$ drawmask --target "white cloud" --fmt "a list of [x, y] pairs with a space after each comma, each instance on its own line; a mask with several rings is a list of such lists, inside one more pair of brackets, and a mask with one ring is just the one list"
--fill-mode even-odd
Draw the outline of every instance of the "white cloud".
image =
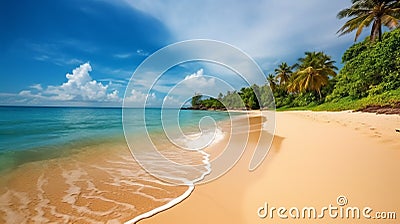
[[105, 85], [95, 80], [89, 74], [92, 70], [92, 66], [88, 63], [84, 63], [78, 67], [73, 70], [71, 75], [70, 73], [66, 74], [67, 81], [61, 85], [55, 86], [51, 85], [44, 89], [41, 84], [36, 84], [29, 87], [33, 90], [23, 90], [17, 95], [29, 98], [36, 101], [40, 100], [44, 102], [55, 101], [59, 101], [63, 102], [70, 101], [79, 101], [84, 102], [88, 101], [93, 102], [120, 102], [119, 91], [110, 89], [109, 85]]
[[189, 80], [189, 79], [202, 77], [204, 73], [204, 71], [202, 68], [200, 69], [196, 72], [190, 75], [186, 76], [184, 80]]
[[172, 86], [168, 86], [168, 91], [166, 91], [167, 95], [164, 98], [162, 103], [164, 107], [180, 107], [184, 104], [189, 100], [189, 102], [194, 93], [200, 93], [206, 95], [213, 96], [217, 96], [217, 95], [221, 89], [217, 78], [213, 76], [209, 76], [204, 74], [204, 69], [202, 68], [191, 74], [187, 75], [181, 80], [177, 82]]
[[142, 49], [139, 49], [135, 52], [140, 56], [147, 56], [150, 54]]
[[114, 90], [114, 91], [108, 94], [107, 95], [107, 100], [114, 101], [120, 101], [119, 94], [118, 96], [119, 92], [118, 90]]
[[120, 54], [115, 54], [112, 56], [116, 58], [123, 59], [129, 58], [133, 55], [129, 53], [122, 53]]
[[31, 85], [30, 88], [40, 91], [44, 90], [43, 89], [41, 85], [42, 84], [33, 84], [35, 85]]
[[215, 83], [215, 78], [209, 77], [205, 77], [204, 75], [204, 71], [203, 69], [199, 69], [199, 70], [192, 74], [185, 77], [183, 81], [183, 84], [189, 88], [196, 89], [206, 87], [210, 88], [214, 87]]
[[27, 97], [33, 96], [31, 92], [32, 91], [27, 90], [23, 90], [19, 92], [19, 95], [22, 96], [29, 96]]
[[48, 86], [44, 93], [51, 95], [51, 98], [57, 100], [80, 100], [101, 101], [107, 99], [107, 92], [108, 86], [94, 80], [93, 80], [89, 74], [92, 70], [92, 69], [89, 63], [84, 63], [77, 68], [73, 70], [72, 74], [65, 74], [68, 81], [64, 83], [60, 86]]

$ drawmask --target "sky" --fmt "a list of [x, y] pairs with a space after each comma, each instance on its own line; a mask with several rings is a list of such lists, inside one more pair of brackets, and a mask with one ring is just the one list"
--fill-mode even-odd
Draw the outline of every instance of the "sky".
[[[189, 62], [178, 64], [163, 73], [159, 80], [149, 80], [154, 77], [143, 75], [131, 78], [134, 71], [151, 55], [168, 45], [192, 39], [210, 39], [227, 43], [244, 52], [255, 61], [265, 74], [271, 73], [283, 61], [293, 64], [307, 51], [323, 51], [332, 57], [340, 68], [341, 56], [347, 48], [353, 44], [354, 34], [339, 37], [336, 33], [345, 21], [336, 19], [337, 11], [350, 6], [351, 1], [311, 0], [294, 1], [290, 0], [215, 1], [209, 0], [180, 1], [176, 0], [157, 1], [137, 0], [21, 0], [17, 1], [1, 0], [0, 8], [0, 105], [75, 106], [118, 106], [122, 104], [129, 81], [134, 83], [134, 88], [127, 90], [126, 101], [142, 104], [147, 98], [147, 104], [156, 107], [160, 106], [163, 102], [173, 107], [186, 100], [196, 91], [212, 95], [234, 88], [239, 88], [244, 85], [235, 79], [235, 71], [209, 62]], [[188, 89], [178, 91], [174, 87], [180, 82]], [[230, 83], [230, 88], [220, 88], [220, 81]], [[147, 91], [148, 87], [155, 82], [154, 88], [151, 92]]]

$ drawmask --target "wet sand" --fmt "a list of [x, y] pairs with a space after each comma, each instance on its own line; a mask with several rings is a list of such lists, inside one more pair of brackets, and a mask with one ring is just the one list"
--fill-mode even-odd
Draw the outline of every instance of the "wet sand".
[[[225, 175], [209, 183], [196, 186], [191, 196], [179, 204], [150, 218], [140, 221], [139, 223], [323, 223], [397, 223], [399, 218], [400, 184], [399, 174], [400, 168], [400, 134], [394, 130], [400, 128], [400, 115], [379, 115], [363, 113], [341, 112], [306, 112], [276, 112], [276, 131], [271, 149], [267, 157], [259, 167], [253, 173], [248, 171], [249, 162], [257, 142], [261, 125], [252, 125], [249, 143], [244, 154], [237, 164]], [[275, 208], [284, 207], [288, 209], [295, 207], [299, 209], [312, 206], [316, 208], [320, 214], [321, 208], [331, 205], [340, 208], [357, 207], [361, 209], [368, 207], [372, 208], [371, 217], [375, 216], [377, 212], [396, 212], [397, 219], [367, 219], [361, 216], [360, 219], [331, 218], [327, 212], [321, 219], [297, 218], [280, 219], [276, 212], [271, 219], [270, 213], [263, 219], [257, 214], [260, 207], [265, 207], [265, 203]], [[337, 201], [338, 196], [346, 196], [347, 204], [340, 206]], [[259, 117], [258, 122], [263, 121]], [[214, 153], [220, 153], [217, 149]]]
[[129, 220], [138, 215], [165, 204], [184, 193], [189, 187], [168, 185], [154, 178], [144, 171], [134, 160], [127, 146], [123, 143], [111, 143], [91, 146], [87, 149], [81, 149], [82, 152], [66, 157], [29, 163], [23, 165], [2, 178], [0, 190], [0, 223], [44, 223], [48, 222], [63, 223], [122, 223]]

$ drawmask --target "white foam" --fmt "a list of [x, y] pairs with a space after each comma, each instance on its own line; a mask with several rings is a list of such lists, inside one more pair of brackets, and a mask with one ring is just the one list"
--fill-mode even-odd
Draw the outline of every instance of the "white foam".
[[[202, 135], [198, 133], [193, 134], [188, 136], [189, 140], [186, 138], [181, 140], [186, 146], [192, 150], [197, 151], [202, 154], [203, 159], [202, 162], [204, 163], [206, 171], [202, 173], [200, 177], [192, 181], [184, 180], [185, 179], [180, 180], [188, 186], [188, 188], [183, 194], [176, 198], [170, 201], [166, 204], [156, 208], [152, 210], [137, 216], [124, 224], [128, 224], [135, 223], [143, 219], [148, 218], [158, 213], [168, 209], [183, 201], [185, 199], [190, 196], [194, 189], [194, 183], [195, 183], [204, 179], [206, 175], [210, 174], [211, 170], [210, 160], [209, 162], [210, 155], [202, 150], [202, 148], [215, 144], [221, 141], [225, 137], [225, 133], [220, 129], [218, 128], [213, 131], [207, 131], [202, 133]], [[191, 139], [195, 139], [192, 142]], [[203, 146], [200, 149], [199, 146]]]
[[221, 141], [224, 137], [225, 135], [223, 131], [219, 128], [216, 128], [214, 132], [214, 130], [207, 130], [200, 133], [193, 133], [177, 139], [177, 143], [182, 143], [185, 147], [186, 149], [191, 150], [197, 151], [204, 148], [217, 143]]
[[140, 220], [151, 217], [152, 216], [167, 209], [168, 209], [181, 202], [191, 194], [194, 189], [194, 185], [193, 184], [189, 186], [188, 190], [186, 190], [183, 194], [176, 198], [172, 200], [166, 204], [156, 208], [148, 212], [142, 214], [126, 222], [125, 223], [125, 224], [129, 224], [138, 222]]

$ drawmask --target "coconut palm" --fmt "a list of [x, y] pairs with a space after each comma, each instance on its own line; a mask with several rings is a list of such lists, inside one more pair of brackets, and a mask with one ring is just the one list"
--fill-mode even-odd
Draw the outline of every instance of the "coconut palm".
[[293, 72], [292, 71], [292, 67], [287, 64], [286, 62], [282, 62], [277, 69], [275, 69], [276, 78], [279, 79], [279, 84], [282, 85], [286, 85], [288, 83]]
[[322, 87], [328, 84], [330, 76], [336, 76], [335, 70], [338, 70], [334, 65], [335, 61], [331, 60], [331, 57], [327, 55], [322, 52], [306, 52], [304, 58], [299, 59], [300, 64], [297, 64], [298, 70], [295, 74], [291, 82], [288, 86], [288, 90], [293, 92], [316, 91], [322, 100], [321, 89]]
[[362, 31], [364, 27], [368, 27], [372, 22], [372, 26], [370, 34], [370, 40], [373, 41], [378, 37], [379, 41], [381, 40], [382, 36], [382, 24], [390, 29], [399, 27], [400, 13], [400, 0], [352, 0], [352, 5], [350, 8], [346, 8], [340, 11], [336, 16], [340, 19], [347, 17], [351, 18], [339, 29], [340, 35], [346, 34], [356, 30], [355, 42]]
[[267, 76], [267, 80], [272, 91], [275, 91], [276, 87], [277, 83], [276, 85], [276, 79], [274, 75], [270, 74]]

